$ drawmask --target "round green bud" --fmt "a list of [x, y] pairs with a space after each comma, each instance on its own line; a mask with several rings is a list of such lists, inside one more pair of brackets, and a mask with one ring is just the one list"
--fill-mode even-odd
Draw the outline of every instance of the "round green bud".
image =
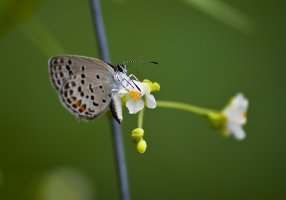
[[150, 80], [146, 79], [144, 79], [143, 82], [148, 84], [152, 84], [152, 82]]
[[132, 133], [132, 137], [135, 142], [138, 142], [143, 138], [144, 134], [144, 130], [141, 128], [137, 128], [133, 130]]
[[160, 87], [159, 83], [155, 82], [151, 84], [151, 90], [152, 92], [156, 92], [160, 91]]
[[145, 140], [143, 139], [142, 139], [137, 143], [136, 147], [137, 151], [142, 154], [145, 153], [145, 152], [147, 148], [147, 144]]

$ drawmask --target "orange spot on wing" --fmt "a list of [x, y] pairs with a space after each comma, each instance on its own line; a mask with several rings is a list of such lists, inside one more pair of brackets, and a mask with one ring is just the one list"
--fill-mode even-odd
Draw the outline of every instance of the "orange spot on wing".
[[81, 106], [80, 106], [79, 110], [80, 112], [84, 112], [86, 109], [86, 105], [85, 104]]
[[77, 107], [80, 107], [81, 105], [81, 100], [77, 100], [75, 103]]

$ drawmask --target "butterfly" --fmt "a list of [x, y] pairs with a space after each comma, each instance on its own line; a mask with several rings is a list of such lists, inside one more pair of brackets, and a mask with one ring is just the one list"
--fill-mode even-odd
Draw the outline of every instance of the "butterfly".
[[99, 59], [74, 55], [67, 55], [63, 56], [52, 57], [49, 61], [49, 71], [52, 84], [65, 108], [79, 118], [86, 120], [93, 120], [110, 108], [113, 117], [120, 123], [123, 121], [121, 99], [116, 96], [116, 92], [122, 87], [126, 87], [126, 84], [130, 84], [136, 89], [136, 85], [133, 81], [127, 74], [126, 64], [119, 64], [115, 66]]

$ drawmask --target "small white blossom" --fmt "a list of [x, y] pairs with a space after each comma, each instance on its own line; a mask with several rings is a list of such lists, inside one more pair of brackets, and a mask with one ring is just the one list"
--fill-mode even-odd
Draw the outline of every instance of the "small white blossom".
[[226, 117], [227, 119], [225, 127], [227, 132], [231, 134], [233, 134], [236, 139], [240, 140], [244, 139], [246, 135], [245, 132], [242, 127], [246, 122], [247, 121], [246, 114], [248, 107], [248, 100], [242, 95], [244, 94], [239, 93], [233, 98], [223, 111], [223, 113]]
[[144, 96], [145, 96], [146, 102], [146, 106], [153, 109], [156, 108], [156, 101], [154, 97], [151, 93], [151, 89], [149, 84], [142, 82], [132, 80], [132, 83], [126, 84], [120, 88], [117, 94], [120, 98], [126, 98], [126, 106], [128, 109], [130, 114], [135, 114], [144, 108], [144, 102], [142, 98]]

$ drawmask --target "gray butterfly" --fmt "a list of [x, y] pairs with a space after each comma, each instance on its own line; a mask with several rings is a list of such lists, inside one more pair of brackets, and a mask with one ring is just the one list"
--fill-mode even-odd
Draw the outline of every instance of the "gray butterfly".
[[120, 123], [123, 119], [122, 115], [121, 100], [112, 92], [117, 90], [122, 84], [121, 78], [126, 76], [127, 71], [125, 65], [117, 65], [116, 67], [110, 64], [98, 59], [80, 56], [70, 55], [54, 57], [49, 60], [49, 70], [52, 83], [58, 94], [63, 105], [72, 113], [82, 119], [89, 120], [94, 119], [108, 109], [109, 106], [115, 119]]

